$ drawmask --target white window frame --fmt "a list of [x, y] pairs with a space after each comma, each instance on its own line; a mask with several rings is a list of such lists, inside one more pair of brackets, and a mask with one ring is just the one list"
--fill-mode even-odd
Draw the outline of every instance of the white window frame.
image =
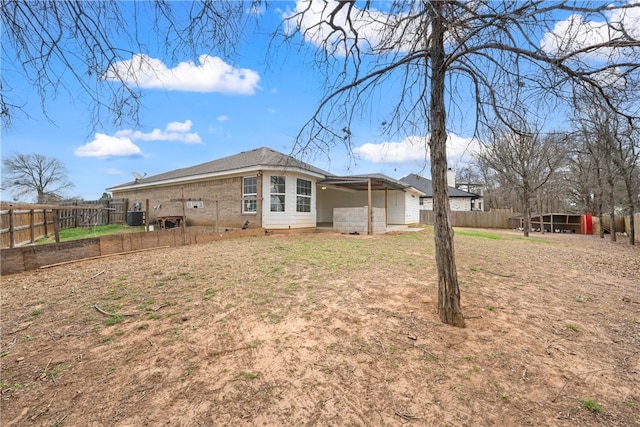
[[[270, 177], [270, 212], [285, 212], [286, 208], [286, 176], [282, 175], [274, 175]], [[283, 182], [276, 182], [281, 180]], [[282, 188], [278, 187], [282, 186]]]
[[[313, 186], [311, 181], [297, 177], [296, 182], [296, 212], [305, 213], [310, 213], [311, 211], [312, 190]], [[300, 184], [305, 182], [308, 186], [308, 194], [300, 193]], [[300, 207], [308, 207], [308, 210], [301, 210]], [[305, 185], [305, 191], [307, 188]]]
[[[250, 176], [242, 178], [242, 210], [243, 214], [253, 214], [257, 213], [257, 195], [258, 187], [257, 176]], [[250, 193], [246, 192], [246, 187], [245, 182], [249, 180], [254, 180], [255, 184], [255, 193]], [[251, 205], [252, 209], [246, 209]]]

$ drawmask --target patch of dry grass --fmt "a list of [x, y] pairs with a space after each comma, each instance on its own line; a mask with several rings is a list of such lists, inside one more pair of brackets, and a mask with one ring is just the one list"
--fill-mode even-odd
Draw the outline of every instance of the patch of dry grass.
[[[344, 425], [392, 425], [411, 422], [418, 425], [639, 425], [640, 385], [640, 256], [637, 248], [603, 242], [591, 236], [548, 235], [526, 240], [511, 232], [461, 232], [456, 235], [457, 263], [467, 329], [451, 328], [439, 322], [435, 310], [436, 282], [432, 231], [376, 236], [352, 236], [327, 233], [238, 239], [71, 264], [66, 266], [2, 277], [2, 425], [47, 425], [62, 420], [69, 425]], [[581, 402], [598, 402], [597, 412]]]

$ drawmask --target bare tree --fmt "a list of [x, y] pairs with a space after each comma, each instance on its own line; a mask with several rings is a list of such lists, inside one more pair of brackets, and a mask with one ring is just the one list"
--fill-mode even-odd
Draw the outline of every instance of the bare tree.
[[593, 159], [590, 153], [586, 152], [582, 137], [576, 132], [573, 137], [568, 160], [569, 167], [568, 172], [569, 198], [572, 205], [575, 206], [576, 211], [582, 213], [592, 213], [598, 216], [598, 199], [600, 195], [597, 190], [596, 169], [596, 163], [597, 159]]
[[510, 209], [513, 211], [521, 211], [518, 201], [513, 196], [515, 193], [508, 182], [503, 180], [496, 172], [487, 165], [480, 162], [474, 159], [476, 167], [478, 168], [484, 188], [484, 202], [485, 210], [506, 209]]
[[485, 144], [477, 155], [477, 160], [496, 172], [503, 180], [510, 183], [517, 192], [523, 207], [524, 221], [524, 236], [529, 237], [532, 204], [537, 193], [541, 191], [559, 171], [565, 160], [566, 151], [564, 147], [566, 136], [554, 134], [542, 135], [538, 132], [529, 134], [505, 132], [495, 135], [493, 140]]
[[[585, 86], [599, 92], [603, 103], [614, 106], [612, 96], [601, 89], [611, 81], [603, 76], [629, 81], [638, 80], [640, 40], [625, 12], [640, 5], [575, 2], [474, 2], [442, 1], [407, 2], [394, 1], [383, 10], [376, 10], [369, 1], [360, 8], [352, 2], [307, 3], [289, 16], [289, 27], [318, 48], [316, 64], [327, 64], [328, 91], [315, 114], [299, 137], [302, 147], [319, 147], [328, 152], [338, 142], [351, 149], [351, 123], [374, 98], [377, 89], [389, 95], [388, 84], [391, 79], [401, 84], [394, 98], [385, 97], [385, 104], [390, 107], [382, 122], [391, 133], [427, 132], [434, 190], [435, 235], [439, 281], [438, 311], [443, 322], [460, 326], [464, 324], [459, 303], [453, 244], [453, 235], [446, 192], [446, 138], [452, 122], [447, 120], [447, 112], [457, 112], [462, 99], [471, 97], [475, 101], [477, 126], [489, 125], [496, 120], [513, 127], [511, 116], [524, 105], [538, 110], [550, 100], [567, 98], [576, 88]], [[608, 39], [597, 38], [591, 43], [585, 35], [591, 28], [584, 21], [594, 17], [604, 21]], [[556, 15], [561, 12], [573, 13], [564, 28], [556, 30]], [[343, 71], [337, 80], [333, 71], [337, 68]], [[526, 134], [526, 129], [513, 128], [515, 133]], [[539, 36], [542, 32], [547, 35], [541, 46]], [[593, 55], [599, 56], [598, 60], [590, 60]]]
[[[396, 1], [382, 3], [345, 1], [297, 2], [295, 9], [286, 12], [282, 36], [287, 47], [297, 43], [312, 47], [315, 56], [313, 65], [327, 72], [327, 92], [298, 138], [300, 153], [319, 150], [329, 154], [338, 143], [352, 150], [353, 123], [375, 109], [374, 118], [388, 135], [430, 135], [428, 142], [434, 191], [435, 235], [439, 281], [438, 312], [443, 323], [465, 326], [460, 304], [446, 180], [446, 134], [463, 115], [461, 101], [470, 99], [474, 102], [477, 127], [503, 120], [520, 106], [551, 107], [551, 99], [565, 99], [578, 86], [592, 87], [604, 104], [615, 106], [608, 94], [600, 90], [612, 76], [629, 84], [637, 80], [640, 67], [640, 44], [637, 28], [629, 17], [640, 5], [625, 2], [541, 1], [505, 2], [444, 0]], [[93, 77], [101, 74], [108, 66], [133, 50], [144, 50], [135, 30], [129, 32], [132, 44], [122, 50], [112, 44], [113, 31], [122, 31], [117, 19], [126, 23], [140, 15], [124, 14], [122, 7], [136, 8], [139, 2], [33, 2], [3, 1], [2, 17], [10, 45], [20, 54], [15, 64], [29, 70], [33, 82], [44, 92], [49, 87], [59, 88], [65, 76], [52, 74], [51, 62], [71, 68], [70, 58], [76, 53]], [[187, 47], [205, 50], [220, 42], [226, 46], [242, 33], [244, 12], [252, 2], [179, 2], [188, 12], [176, 15], [173, 2], [149, 2], [157, 23], [134, 28], [153, 28], [166, 42], [167, 51]], [[129, 86], [106, 85], [107, 99], [98, 95], [101, 88], [86, 84], [86, 72], [74, 71], [73, 76], [100, 108], [105, 109], [119, 120], [136, 114], [140, 92]], [[5, 121], [11, 106], [4, 96], [8, 81], [2, 75], [2, 111]], [[597, 38], [585, 37], [594, 32], [589, 20], [598, 20]], [[560, 14], [569, 15], [557, 29]]]
[[588, 154], [593, 167], [597, 183], [600, 220], [602, 224], [602, 201], [604, 197], [603, 182], [606, 181], [606, 195], [611, 226], [611, 241], [616, 241], [615, 219], [617, 207], [617, 183], [624, 187], [624, 199], [621, 203], [626, 207], [626, 214], [631, 217], [629, 239], [630, 244], [635, 244], [635, 224], [634, 217], [637, 200], [638, 183], [636, 181], [637, 172], [640, 167], [640, 145], [638, 141], [640, 131], [633, 120], [622, 120], [607, 107], [593, 102], [593, 97], [583, 96], [578, 101], [579, 108], [576, 112], [576, 122], [583, 137], [582, 146], [582, 152]]
[[619, 120], [615, 120], [618, 124], [618, 132], [613, 134], [613, 147], [614, 149], [613, 162], [619, 172], [625, 188], [626, 198], [626, 214], [630, 217], [629, 232], [628, 238], [631, 245], [635, 245], [635, 208], [638, 196], [638, 185], [635, 179], [637, 170], [640, 168], [640, 129], [627, 122], [623, 128]]
[[[2, 21], [2, 36], [3, 70], [0, 83], [0, 113], [4, 127], [10, 126], [15, 115], [21, 112], [27, 114], [22, 101], [14, 90], [12, 82], [19, 78], [30, 83], [39, 93], [43, 113], [48, 117], [48, 103], [62, 90], [76, 97], [85, 98], [92, 114], [92, 125], [97, 126], [103, 120], [108, 119], [116, 124], [127, 122], [137, 123], [139, 110], [142, 104], [142, 93], [135, 84], [115, 84], [102, 77], [119, 61], [131, 59], [134, 54], [147, 53], [149, 42], [155, 37], [156, 44], [164, 47], [166, 55], [171, 59], [193, 58], [206, 53], [231, 54], [243, 31], [248, 11], [257, 1], [209, 1], [187, 2], [154, 1], [150, 2], [102, 1], [68, 1], [46, 0], [35, 1], [3, 0], [0, 4], [0, 17]], [[113, 76], [115, 80], [125, 80], [125, 75]]]
[[37, 194], [37, 203], [47, 203], [53, 200], [61, 199], [62, 191], [73, 187], [73, 185], [68, 179], [67, 169], [59, 159], [38, 154], [15, 154], [11, 156], [3, 159], [3, 188], [10, 191], [19, 198], [33, 193]]

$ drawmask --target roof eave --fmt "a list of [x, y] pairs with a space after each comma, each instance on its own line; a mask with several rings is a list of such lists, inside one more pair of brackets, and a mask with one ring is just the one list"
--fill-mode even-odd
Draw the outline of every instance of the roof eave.
[[286, 171], [292, 171], [315, 177], [320, 179], [324, 179], [325, 175], [305, 169], [297, 167], [266, 165], [256, 165], [251, 167], [202, 174], [148, 182], [139, 182], [127, 185], [116, 186], [107, 188], [106, 191], [112, 192], [117, 191], [135, 190], [157, 186], [162, 186], [180, 184], [199, 181], [233, 175], [241, 175], [251, 173], [256, 173], [267, 170]]

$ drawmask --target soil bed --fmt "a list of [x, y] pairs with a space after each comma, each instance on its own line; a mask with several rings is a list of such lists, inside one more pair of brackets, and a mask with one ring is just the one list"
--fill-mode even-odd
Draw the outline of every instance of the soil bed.
[[457, 267], [467, 328], [459, 329], [441, 324], [435, 311], [437, 292], [433, 237], [429, 229], [425, 232], [370, 236], [355, 236], [326, 233], [288, 236], [278, 235], [221, 241], [83, 262], [1, 277], [1, 425], [5, 426], [232, 426], [423, 425], [576, 426], [640, 426], [640, 249], [591, 236], [546, 234], [525, 239], [515, 232], [458, 230], [456, 237]]

